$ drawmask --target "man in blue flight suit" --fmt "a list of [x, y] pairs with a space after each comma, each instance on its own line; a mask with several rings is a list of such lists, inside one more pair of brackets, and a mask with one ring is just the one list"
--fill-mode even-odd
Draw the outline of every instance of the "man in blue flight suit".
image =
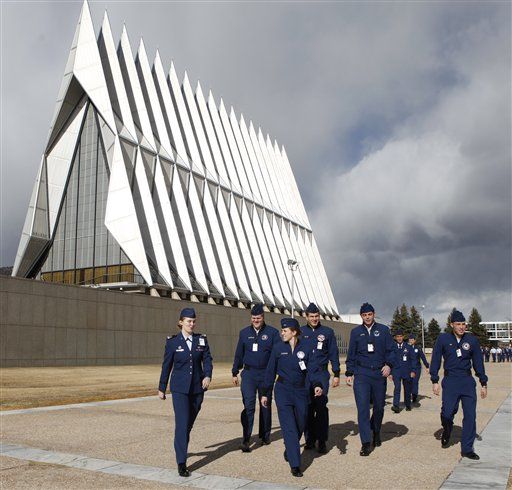
[[[243, 439], [240, 447], [243, 452], [251, 452], [250, 439], [252, 433], [255, 413], [256, 397], [261, 401], [265, 372], [273, 346], [281, 340], [279, 331], [273, 327], [265, 324], [263, 305], [257, 304], [251, 309], [251, 325], [241, 330], [234, 358], [232, 370], [233, 384], [237, 387], [239, 383], [238, 374], [243, 366], [241, 386], [244, 408], [241, 414], [241, 421], [243, 429]], [[264, 445], [270, 444], [271, 418], [271, 398], [266, 408], [260, 404], [259, 411], [259, 437]]]
[[401, 389], [402, 383], [404, 390], [404, 403], [408, 412], [411, 408], [412, 379], [415, 377], [414, 366], [416, 362], [416, 357], [413, 348], [404, 342], [404, 338], [403, 331], [400, 329], [395, 332], [395, 353], [396, 363], [393, 368], [392, 372], [392, 376], [394, 383], [394, 393], [392, 411], [396, 413], [400, 412], [399, 404], [400, 404]]
[[[354, 328], [351, 332], [346, 363], [346, 384], [353, 387], [358, 413], [358, 425], [362, 446], [360, 456], [367, 456], [371, 453], [372, 431], [374, 447], [381, 446], [381, 440], [380, 433], [384, 411], [386, 391], [386, 378], [390, 375], [392, 367], [396, 364], [394, 343], [388, 327], [375, 322], [375, 311], [372, 305], [365, 302], [360, 309], [362, 324]], [[373, 401], [373, 413], [370, 419], [370, 401]]]
[[438, 373], [441, 366], [441, 360], [444, 360], [444, 377], [441, 384], [443, 389], [442, 395], [441, 421], [443, 428], [441, 440], [443, 449], [448, 447], [453, 424], [454, 415], [458, 412], [459, 401], [462, 403], [463, 416], [461, 444], [461, 455], [477, 461], [479, 457], [474, 451], [473, 445], [476, 437], [476, 405], [477, 401], [476, 384], [471, 371], [472, 366], [481, 384], [481, 398], [487, 397], [487, 380], [483, 359], [478, 339], [471, 334], [466, 332], [467, 327], [464, 315], [459, 310], [454, 310], [451, 316], [452, 333], [442, 333], [438, 338], [434, 346], [430, 369], [430, 375], [433, 386], [433, 392], [437, 397], [440, 392], [439, 377]]
[[[332, 384], [333, 388], [339, 386], [340, 371], [339, 352], [335, 335], [333, 329], [320, 324], [320, 312], [316, 304], [312, 303], [306, 309], [307, 325], [301, 327], [301, 338], [309, 343], [313, 352], [308, 369], [308, 379], [310, 394], [310, 404], [308, 410], [308, 419], [305, 432], [306, 444], [305, 449], [313, 449], [318, 440], [318, 452], [324, 455], [327, 451], [326, 444], [328, 438], [329, 420], [327, 403], [330, 375], [328, 368], [329, 361], [333, 372], [333, 379]], [[319, 373], [314, 377], [322, 380], [322, 396], [314, 396], [314, 388], [311, 373]]]
[[490, 358], [490, 349], [487, 345], [485, 348], [484, 346], [484, 350], [483, 354], [485, 359], [485, 362], [489, 362]]
[[421, 367], [422, 361], [426, 369], [429, 369], [429, 364], [425, 355], [421, 347], [416, 345], [416, 338], [414, 334], [410, 334], [408, 337], [408, 342], [414, 352], [416, 360], [415, 359], [415, 364], [413, 367], [415, 375], [412, 379], [412, 402], [415, 403], [417, 402], [419, 390], [419, 382], [421, 375], [422, 368]]

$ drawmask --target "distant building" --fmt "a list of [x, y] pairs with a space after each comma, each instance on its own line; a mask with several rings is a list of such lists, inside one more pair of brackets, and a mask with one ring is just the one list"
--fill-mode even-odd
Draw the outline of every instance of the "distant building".
[[[312, 300], [326, 317], [339, 318], [338, 310], [288, 158], [283, 147], [247, 119], [215, 101], [212, 93], [203, 92], [198, 82], [194, 90], [186, 74], [180, 83], [173, 65], [165, 72], [158, 51], [152, 64], [141, 40], [135, 58], [125, 28], [116, 47], [106, 13], [98, 37], [95, 33], [88, 6], [84, 3], [67, 63], [48, 138], [42, 157], [15, 261], [13, 276], [35, 278], [44, 281], [141, 291], [241, 307], [260, 301], [273, 311], [287, 313], [292, 306], [301, 313]], [[297, 261], [299, 269], [291, 271]]]
[[486, 329], [489, 340], [494, 341], [505, 343], [511, 343], [512, 341], [511, 335], [512, 325], [512, 321], [499, 321], [497, 322], [481, 322], [480, 325], [483, 325]]

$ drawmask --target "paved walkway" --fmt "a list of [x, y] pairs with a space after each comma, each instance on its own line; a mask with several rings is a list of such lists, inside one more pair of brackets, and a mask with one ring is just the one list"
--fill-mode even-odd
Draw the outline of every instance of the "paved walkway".
[[346, 386], [330, 391], [330, 439], [326, 456], [309, 450], [303, 453], [304, 479], [294, 479], [282, 457], [283, 443], [275, 412], [271, 446], [254, 445], [253, 453], [246, 454], [239, 452], [241, 399], [238, 387], [208, 392], [191, 437], [189, 465], [193, 473], [191, 478], [183, 479], [176, 474], [172, 444], [173, 420], [171, 399], [164, 402], [152, 397], [0, 412], [2, 438], [1, 481], [5, 488], [158, 488], [177, 488], [184, 485], [199, 488], [418, 488], [461, 487], [484, 488], [481, 475], [492, 475], [493, 488], [505, 488], [510, 462], [510, 401], [512, 364], [492, 365], [488, 367], [490, 379], [489, 397], [479, 401], [477, 424], [481, 439], [475, 447], [483, 459], [477, 463], [464, 461], [459, 464], [461, 414], [457, 414], [452, 445], [447, 449], [440, 448], [439, 398], [432, 395], [427, 377], [422, 377], [420, 406], [397, 415], [386, 409], [383, 428], [383, 445], [366, 458], [358, 457], [360, 445], [352, 391]]

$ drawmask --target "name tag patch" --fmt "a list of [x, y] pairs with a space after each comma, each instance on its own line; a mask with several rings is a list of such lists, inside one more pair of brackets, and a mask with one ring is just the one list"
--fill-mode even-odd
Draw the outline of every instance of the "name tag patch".
[[320, 340], [317, 344], [317, 350], [322, 350], [323, 346], [323, 342], [320, 342]]
[[367, 344], [368, 350], [368, 352], [374, 352], [374, 344], [369, 344], [371, 343]]
[[304, 361], [302, 360], [300, 361], [299, 362], [299, 366], [301, 370], [306, 370], [306, 365]]
[[459, 347], [456, 351], [456, 353], [457, 357], [461, 357], [462, 356], [462, 352], [460, 348]]
[[199, 345], [201, 346], [205, 346], [205, 339], [201, 337], [200, 339], [199, 337]]
[[252, 346], [252, 350], [253, 352], [257, 352], [258, 350], [258, 345], [257, 343], [253, 343]]

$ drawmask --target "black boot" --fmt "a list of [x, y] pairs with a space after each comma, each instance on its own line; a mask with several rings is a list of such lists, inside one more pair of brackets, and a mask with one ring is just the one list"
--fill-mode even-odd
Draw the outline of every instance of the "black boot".
[[264, 445], [270, 445], [271, 442], [269, 437], [264, 437], [262, 438], [261, 439], [261, 444]]
[[360, 452], [360, 456], [369, 456], [371, 452], [371, 444], [369, 443], [363, 443]]
[[373, 443], [374, 447], [380, 447], [382, 443], [381, 440], [380, 436], [380, 432], [374, 432], [373, 435]]
[[294, 467], [292, 468], [291, 469], [291, 474], [295, 477], [301, 477], [303, 476], [303, 472], [302, 474], [300, 467]]
[[417, 393], [415, 396], [413, 393], [412, 398], [412, 402], [415, 403], [417, 402], [418, 397]]
[[182, 464], [178, 464], [178, 470], [179, 476], [184, 477], [189, 477], [190, 475], [190, 473], [185, 463], [180, 463]]
[[410, 406], [406, 406], [406, 411], [411, 411], [412, 409], [412, 407]]
[[448, 448], [449, 446], [450, 438], [453, 424], [448, 420], [441, 417], [442, 427], [443, 425], [443, 431], [441, 437], [441, 443], [443, 448]]
[[326, 443], [322, 441], [319, 441], [318, 446], [318, 450], [317, 448], [318, 453], [322, 454], [326, 454], [328, 452], [326, 447]]
[[397, 406], [393, 405], [391, 408], [391, 409], [394, 413], [398, 413], [400, 412], [400, 408]]
[[241, 451], [245, 453], [249, 453], [253, 450], [250, 447], [250, 442], [249, 440], [245, 440], [241, 443], [240, 447]]
[[461, 456], [464, 457], [474, 460], [478, 460], [481, 458], [473, 451], [466, 453], [461, 453]]

